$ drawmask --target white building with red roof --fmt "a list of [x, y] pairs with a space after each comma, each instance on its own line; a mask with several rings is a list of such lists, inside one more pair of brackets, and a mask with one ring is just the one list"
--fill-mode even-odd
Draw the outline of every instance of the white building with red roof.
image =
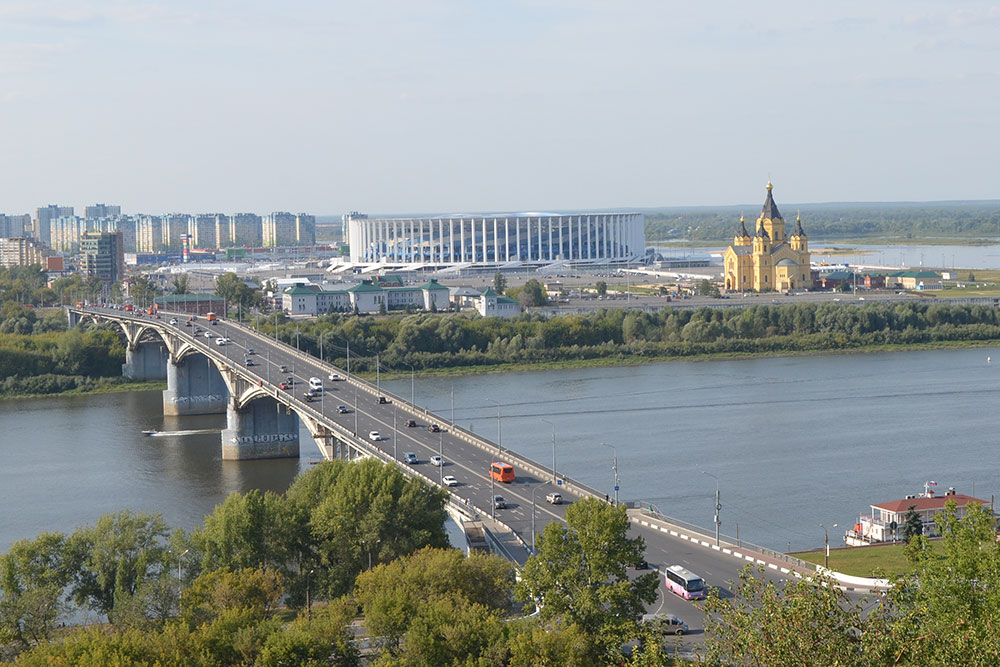
[[920, 516], [924, 535], [933, 536], [938, 535], [935, 517], [943, 511], [947, 502], [952, 501], [957, 505], [956, 514], [960, 518], [965, 516], [967, 506], [972, 503], [989, 506], [992, 512], [992, 502], [956, 492], [953, 486], [943, 495], [936, 495], [934, 490], [935, 482], [927, 482], [923, 493], [909, 496], [903, 499], [871, 505], [871, 514], [861, 515], [858, 522], [844, 535], [845, 542], [850, 546], [862, 546], [875, 543], [896, 541], [901, 539], [906, 518], [911, 509]]

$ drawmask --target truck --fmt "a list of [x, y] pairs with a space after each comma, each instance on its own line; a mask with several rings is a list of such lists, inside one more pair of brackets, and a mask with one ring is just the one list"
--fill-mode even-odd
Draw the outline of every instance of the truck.
[[214, 312], [207, 312], [206, 315], [206, 320], [212, 325], [217, 325], [218, 319]]

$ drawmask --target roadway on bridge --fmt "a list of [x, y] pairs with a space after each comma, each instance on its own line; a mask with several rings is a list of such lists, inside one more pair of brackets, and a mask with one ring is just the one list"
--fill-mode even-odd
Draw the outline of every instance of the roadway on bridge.
[[[435, 482], [447, 474], [456, 477], [460, 485], [448, 489], [457, 497], [489, 512], [494, 494], [504, 495], [508, 508], [496, 511], [496, 518], [511, 527], [531, 546], [532, 524], [538, 533], [552, 520], [565, 521], [566, 504], [552, 506], [545, 502], [546, 494], [556, 489], [550, 478], [541, 479], [518, 469], [516, 483], [492, 485], [488, 473], [490, 462], [504, 458], [497, 450], [490, 451], [450, 434], [450, 425], [439, 416], [425, 417], [422, 412], [414, 413], [391, 397], [389, 403], [378, 404], [375, 384], [367, 383], [360, 390], [354, 382], [328, 380], [331, 372], [347, 378], [346, 371], [311, 357], [299, 356], [294, 348], [236, 323], [225, 321], [210, 327], [201, 316], [193, 323], [201, 327], [202, 335], [194, 336], [195, 327], [184, 326], [188, 316], [178, 314], [178, 325], [169, 325], [170, 315], [162, 313], [158, 320], [119, 311], [91, 307], [86, 310], [121, 319], [136, 320], [164, 328], [200, 347], [225, 356], [233, 366], [242, 368], [248, 375], [279, 392], [278, 385], [290, 377], [294, 380], [289, 397], [301, 403], [311, 377], [322, 378], [324, 386], [323, 397], [308, 404], [328, 420], [365, 439], [370, 431], [378, 431], [384, 439], [373, 443], [402, 466], [405, 452], [414, 452], [420, 462], [411, 467]], [[726, 591], [728, 581], [735, 581], [747, 561], [633, 522], [631, 532], [644, 538], [649, 565], [661, 569], [678, 563], [702, 576], [709, 585]], [[692, 632], [685, 644], [700, 643], [702, 614], [692, 604], [668, 592], [660, 578], [660, 598], [649, 610], [676, 614], [688, 622]], [[441, 453], [446, 463], [440, 469], [429, 464], [430, 456]], [[788, 576], [768, 569], [763, 576], [775, 582]], [[558, 489], [568, 504], [576, 497], [564, 488]], [[442, 429], [438, 434], [427, 430], [428, 423], [438, 423]], [[216, 346], [216, 337], [229, 337], [229, 345]], [[407, 419], [415, 419], [417, 427], [405, 427]], [[348, 413], [338, 413], [338, 405], [347, 406]], [[255, 365], [247, 367], [244, 360], [252, 359]]]

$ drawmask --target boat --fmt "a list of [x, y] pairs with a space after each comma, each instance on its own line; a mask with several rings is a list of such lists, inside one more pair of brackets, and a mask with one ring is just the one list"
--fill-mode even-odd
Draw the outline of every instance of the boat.
[[157, 432], [156, 430], [152, 429], [146, 429], [141, 431], [142, 434], [146, 436], [150, 436], [156, 434]]

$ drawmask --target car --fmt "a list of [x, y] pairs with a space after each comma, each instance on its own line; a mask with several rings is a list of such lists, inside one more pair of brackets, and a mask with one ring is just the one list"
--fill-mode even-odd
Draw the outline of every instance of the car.
[[436, 433], [440, 432], [441, 430], [440, 426], [436, 424], [430, 424], [427, 428], [428, 431]]
[[404, 455], [404, 462], [408, 464], [414, 464], [418, 463], [418, 458], [414, 452], [406, 452]]
[[178, 320], [176, 318], [172, 318], [169, 323], [172, 325], [176, 325], [178, 324]]
[[388, 403], [388, 399], [384, 396], [378, 396], [377, 401], [378, 404], [386, 404]]
[[246, 350], [246, 354], [249, 355], [255, 355], [255, 352], [253, 348], [249, 348]]
[[223, 346], [227, 344], [227, 339], [225, 338], [220, 337], [215, 339], [215, 344], [219, 346]]
[[192, 323], [190, 321], [186, 321], [184, 326], [187, 327], [192, 327]]
[[332, 373], [328, 376], [330, 381], [340, 381], [341, 377], [336, 373]]
[[682, 635], [688, 631], [688, 625], [681, 619], [673, 614], [657, 613], [643, 615], [642, 620], [643, 624], [649, 625], [664, 634], [669, 634]]
[[430, 457], [430, 462], [433, 466], [438, 467], [442, 467], [444, 464], [443, 456], [442, 458], [440, 455], [434, 455]]
[[318, 395], [317, 393], [310, 389], [309, 389], [304, 392], [304, 397], [313, 398], [317, 397]]
[[251, 359], [247, 358], [244, 363], [246, 367], [252, 367], [258, 365]]
[[382, 437], [378, 431], [370, 431], [368, 435], [369, 440], [376, 442], [381, 441]]
[[208, 331], [205, 331], [204, 333], [204, 337], [208, 338], [212, 338], [213, 336], [212, 332]]
[[290, 387], [287, 383], [283, 382], [279, 384], [279, 388], [283, 390], [288, 390], [291, 388]]
[[406, 421], [405, 426], [408, 427], [416, 427], [416, 421], [412, 419], [410, 419]]
[[442, 481], [444, 485], [450, 487], [458, 485], [458, 481], [454, 476], [450, 475], [444, 476]]
[[305, 392], [303, 396], [303, 400], [310, 403], [314, 401], [315, 399], [314, 395], [309, 392]]
[[283, 373], [287, 373], [288, 371], [288, 367], [285, 365], [283, 364], [279, 366], [279, 371]]
[[557, 492], [553, 492], [546, 495], [546, 501], [550, 504], [557, 505], [562, 504], [563, 500], [561, 494]]
[[286, 378], [286, 382], [291, 385], [295, 384], [295, 380], [293, 376], [287, 376]]
[[350, 412], [349, 408], [347, 406], [343, 405], [338, 405], [337, 408], [337, 412], [340, 414], [346, 414]]
[[502, 495], [494, 495], [494, 509], [506, 509], [506, 502]]

